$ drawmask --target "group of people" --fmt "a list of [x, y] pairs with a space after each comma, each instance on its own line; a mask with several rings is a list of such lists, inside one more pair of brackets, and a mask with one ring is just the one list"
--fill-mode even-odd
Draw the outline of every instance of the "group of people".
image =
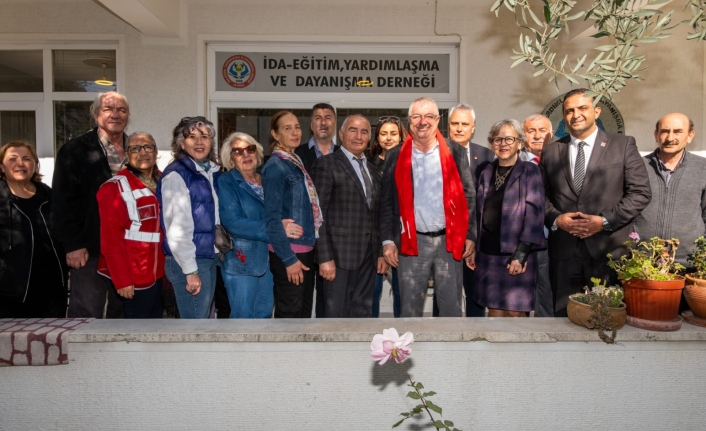
[[633, 230], [644, 236], [678, 237], [682, 242], [677, 259], [684, 265], [695, 238], [706, 233], [706, 160], [685, 150], [694, 137], [693, 123], [684, 114], [669, 114], [656, 122], [656, 151], [642, 159], [633, 137], [605, 132], [596, 126], [600, 110], [582, 88], [565, 95], [562, 112], [569, 135], [551, 144], [552, 123], [543, 115], [532, 115], [522, 123], [510, 118], [496, 122], [487, 134], [487, 147], [473, 143], [476, 115], [471, 105], [459, 104], [448, 112], [448, 140], [439, 129], [439, 107], [426, 96], [412, 102], [406, 123], [396, 116], [380, 117], [374, 130], [364, 115], [348, 115], [337, 132], [336, 108], [323, 102], [312, 107], [310, 140], [302, 145], [302, 127], [293, 112], [281, 110], [270, 118], [271, 154], [266, 163], [262, 144], [246, 133], [232, 132], [218, 148], [215, 127], [206, 117], [184, 117], [173, 130], [171, 146], [172, 160], [162, 173], [158, 170], [156, 140], [147, 132], [124, 133], [130, 116], [127, 99], [116, 91], [98, 95], [91, 109], [97, 128], [64, 144], [57, 153], [52, 190], [40, 181], [37, 155], [32, 144], [17, 140], [0, 147], [1, 172], [0, 245], [0, 317], [64, 317], [69, 280], [68, 317], [161, 318], [164, 286], [171, 284], [180, 318], [207, 318], [212, 312], [217, 278], [222, 275], [232, 318], [271, 318], [293, 318], [320, 317], [377, 317], [385, 273], [392, 287], [395, 317], [422, 317], [430, 278], [434, 287], [434, 315], [485, 317], [521, 317], [534, 310], [536, 317], [565, 316], [568, 297], [590, 283], [591, 276], [617, 283], [606, 256], [625, 252], [623, 244]]

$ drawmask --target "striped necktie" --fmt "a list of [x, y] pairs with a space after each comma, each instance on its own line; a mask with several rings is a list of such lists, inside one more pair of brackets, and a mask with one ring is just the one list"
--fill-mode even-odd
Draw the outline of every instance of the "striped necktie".
[[582, 141], [578, 143], [578, 150], [575, 163], [574, 170], [574, 184], [577, 195], [581, 195], [580, 194], [585, 176], [585, 155], [583, 147], [588, 144]]
[[372, 183], [370, 177], [365, 169], [364, 164], [365, 159], [361, 158], [354, 157], [353, 159], [360, 165], [361, 176], [362, 176], [365, 188], [365, 192], [367, 204], [369, 208], [372, 208]]

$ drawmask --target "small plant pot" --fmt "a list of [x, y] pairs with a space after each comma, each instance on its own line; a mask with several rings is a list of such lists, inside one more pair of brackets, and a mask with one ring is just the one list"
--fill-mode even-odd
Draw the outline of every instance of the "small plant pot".
[[705, 292], [706, 290], [706, 279], [704, 279], [696, 278], [689, 274], [688, 274], [684, 276], [686, 280], [685, 283], [686, 286], [694, 286], [700, 288], [704, 288]]
[[[568, 317], [571, 322], [577, 325], [591, 329], [594, 327], [589, 324], [592, 313], [591, 306], [577, 301], [572, 298], [573, 295], [569, 297], [569, 302], [567, 308]], [[606, 330], [620, 329], [625, 325], [627, 317], [625, 303], [621, 303], [621, 307], [609, 307], [611, 318], [611, 328], [603, 328]]]
[[627, 315], [639, 319], [657, 321], [672, 321], [678, 318], [679, 312], [679, 307], [682, 291], [684, 289], [685, 279], [683, 276], [675, 276], [674, 280], [667, 280], [663, 281], [632, 279], [623, 282], [624, 297], [624, 301], [627, 307]]
[[684, 295], [687, 302], [694, 316], [702, 319], [706, 319], [706, 297], [702, 298], [693, 296], [687, 291]]
[[696, 285], [686, 285], [684, 290], [684, 294], [696, 298], [706, 299], [706, 288], [700, 287]]

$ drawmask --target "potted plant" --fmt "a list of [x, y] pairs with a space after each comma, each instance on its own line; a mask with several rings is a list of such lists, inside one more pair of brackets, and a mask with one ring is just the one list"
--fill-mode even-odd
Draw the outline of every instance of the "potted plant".
[[696, 248], [694, 253], [689, 256], [688, 261], [694, 266], [695, 272], [686, 275], [686, 284], [685, 297], [694, 316], [701, 319], [706, 319], [706, 237], [701, 236], [695, 240]]
[[630, 236], [630, 240], [624, 243], [630, 252], [616, 259], [609, 255], [608, 265], [617, 272], [618, 277], [622, 282], [627, 310], [627, 323], [636, 326], [647, 329], [664, 330], [676, 330], [680, 328], [681, 321], [678, 315], [681, 295], [685, 282], [685, 278], [675, 273], [684, 269], [683, 265], [675, 262], [675, 255], [680, 241], [676, 238], [666, 239], [654, 237], [647, 241], [641, 241], [637, 233], [633, 232]]
[[[590, 278], [593, 283], [593, 288], [585, 287], [585, 293], [578, 293], [570, 296], [567, 309], [569, 320], [578, 325], [591, 329], [597, 329], [600, 339], [609, 344], [614, 344], [617, 330], [623, 327], [626, 321], [626, 305], [622, 302], [623, 296], [623, 290], [618, 286], [607, 287], [605, 282], [598, 278]], [[605, 331], [611, 331], [612, 335], [607, 335]]]

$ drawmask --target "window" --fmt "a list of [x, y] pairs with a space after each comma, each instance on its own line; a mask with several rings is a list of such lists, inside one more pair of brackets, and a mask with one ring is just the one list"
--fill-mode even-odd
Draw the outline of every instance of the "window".
[[64, 44], [33, 47], [22, 46], [18, 49], [6, 48], [0, 50], [0, 145], [11, 139], [23, 139], [35, 143], [39, 157], [53, 157], [60, 146], [69, 140], [89, 130], [92, 126], [89, 108], [97, 93], [118, 90], [119, 86], [117, 63], [118, 44], [99, 45], [95, 44], [73, 45]]

